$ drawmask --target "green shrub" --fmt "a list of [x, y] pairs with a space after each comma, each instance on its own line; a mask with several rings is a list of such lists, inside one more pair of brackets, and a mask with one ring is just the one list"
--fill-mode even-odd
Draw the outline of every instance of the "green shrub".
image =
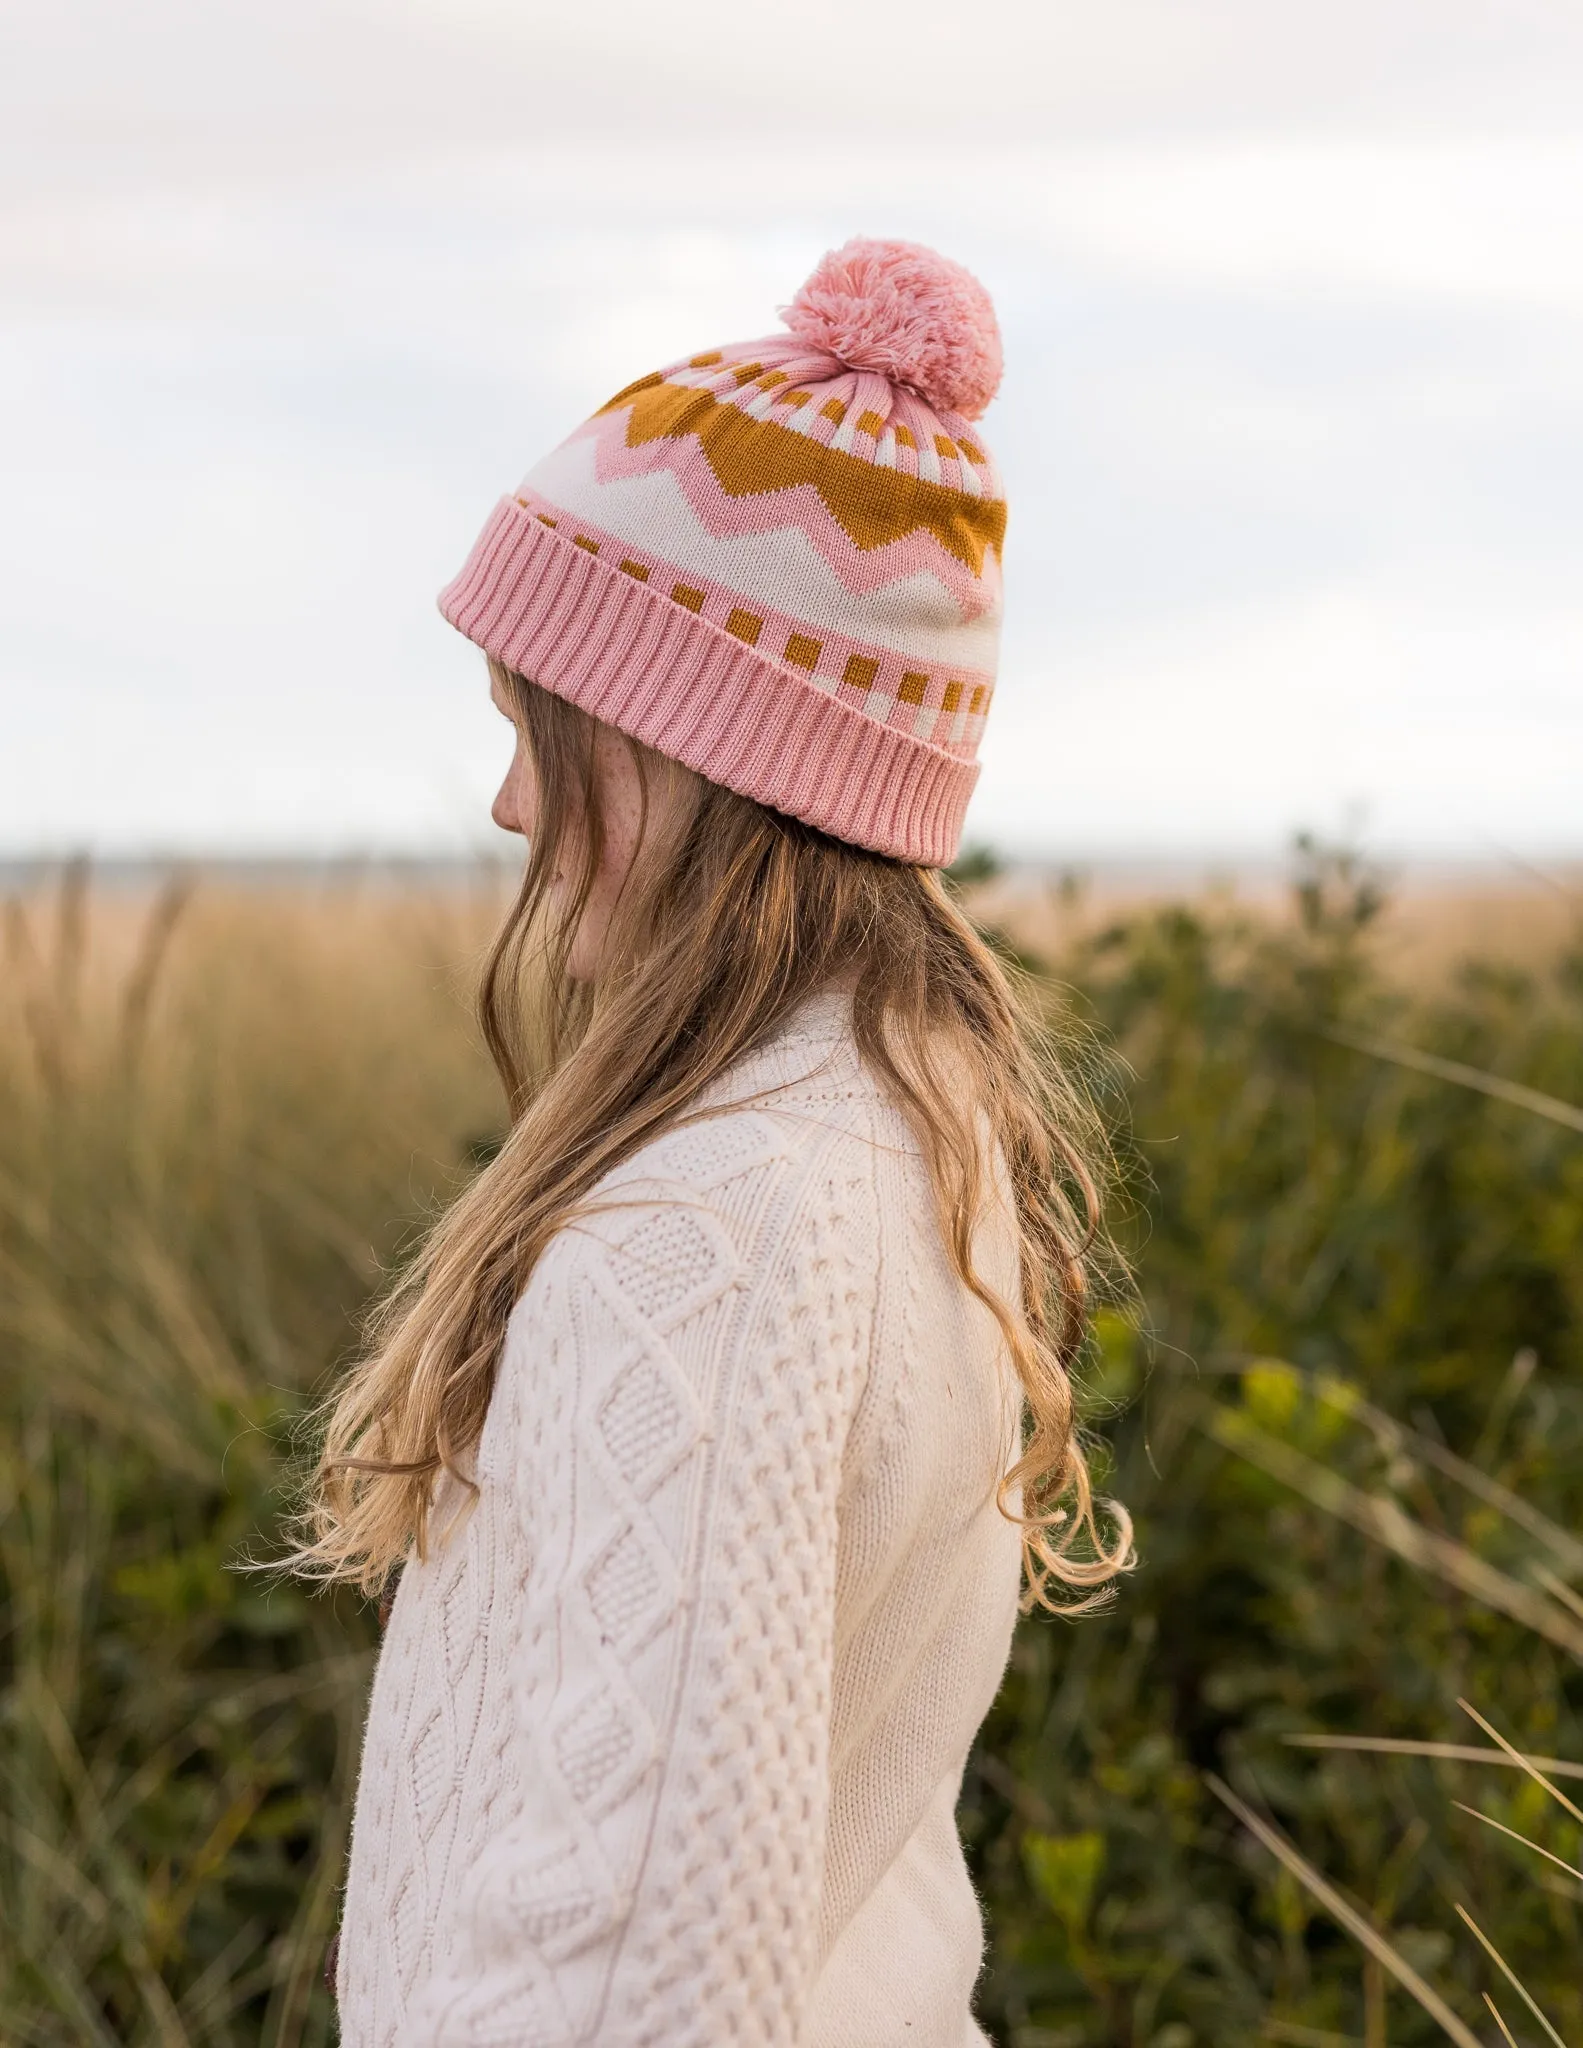
[[[1400, 1041], [1583, 1103], [1583, 951], [1531, 975], [1472, 966], [1447, 990], [1404, 990], [1383, 971], [1372, 936], [1378, 895], [1342, 864], [1313, 860], [1300, 878], [1299, 917], [1280, 925], [1178, 904], [1138, 915], [1056, 965], [1071, 1002], [1126, 1059], [1142, 1334], [1112, 1321], [1095, 1345], [1089, 1409], [1108, 1449], [1109, 1483], [1138, 1517], [1141, 1566], [1106, 1617], [1069, 1624], [1029, 1620], [970, 1773], [963, 1819], [992, 1932], [981, 2010], [997, 2038], [1018, 2048], [1372, 2039], [1359, 1952], [1210, 1796], [1204, 1773], [1217, 1772], [1395, 1932], [1392, 1940], [1472, 2020], [1487, 2019], [1478, 1992], [1498, 1981], [1456, 1918], [1456, 1901], [1479, 1899], [1482, 1921], [1570, 2039], [1583, 2039], [1583, 1886], [1537, 1878], [1522, 1852], [1457, 1811], [1456, 1797], [1496, 1814], [1529, 1796], [1508, 1774], [1464, 1764], [1291, 1746], [1300, 1733], [1468, 1740], [1459, 1694], [1479, 1703], [1524, 1747], [1583, 1759], [1583, 1673], [1575, 1653], [1402, 1558], [1314, 1494], [1385, 1499], [1523, 1585], [1555, 1557], [1363, 1412], [1409, 1420], [1430, 1448], [1451, 1446], [1573, 1531], [1583, 1493], [1583, 1143], [1558, 1124], [1339, 1044], [1332, 1033]], [[1099, 1842], [1099, 1870], [1079, 1933], [1038, 1883], [1038, 1844]], [[1389, 1994], [1391, 2042], [1443, 2038], [1411, 2000]]]

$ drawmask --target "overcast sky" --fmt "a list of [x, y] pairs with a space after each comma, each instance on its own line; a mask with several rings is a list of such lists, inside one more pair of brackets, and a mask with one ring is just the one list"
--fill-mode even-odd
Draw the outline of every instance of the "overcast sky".
[[498, 494], [618, 385], [676, 355], [765, 331], [823, 249], [858, 231], [930, 240], [979, 271], [1000, 305], [1009, 369], [985, 427], [1009, 479], [1008, 634], [970, 836], [1057, 855], [1276, 853], [1297, 827], [1353, 833], [1380, 850], [1462, 855], [1583, 853], [1583, 9], [1572, 0], [993, 0], [973, 6], [806, 0], [792, 14], [737, 5], [546, 7], [533, 0], [0, 0], [0, 852], [482, 846], [502, 749], [479, 658], [433, 607]]

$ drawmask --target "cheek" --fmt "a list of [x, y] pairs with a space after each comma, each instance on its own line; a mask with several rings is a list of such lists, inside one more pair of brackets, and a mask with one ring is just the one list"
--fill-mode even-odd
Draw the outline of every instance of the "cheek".
[[637, 764], [625, 746], [614, 743], [607, 748], [601, 762], [602, 804], [605, 833], [604, 867], [609, 880], [618, 885], [630, 867], [637, 850], [643, 806], [642, 789]]

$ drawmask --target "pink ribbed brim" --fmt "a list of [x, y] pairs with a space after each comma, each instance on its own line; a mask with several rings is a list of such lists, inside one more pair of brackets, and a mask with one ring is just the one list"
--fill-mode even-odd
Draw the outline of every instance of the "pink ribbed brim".
[[916, 864], [945, 865], [954, 859], [979, 766], [867, 716], [713, 624], [565, 540], [508, 497], [497, 506], [459, 576], [440, 593], [440, 609], [450, 623], [503, 664], [700, 774], [848, 842]]

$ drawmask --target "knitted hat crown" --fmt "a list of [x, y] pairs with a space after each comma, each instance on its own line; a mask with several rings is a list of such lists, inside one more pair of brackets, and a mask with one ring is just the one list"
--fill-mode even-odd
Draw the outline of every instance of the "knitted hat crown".
[[703, 351], [627, 386], [537, 466], [494, 511], [461, 573], [439, 597], [446, 619], [507, 666], [705, 776], [851, 843], [921, 865], [947, 864], [956, 854], [996, 667], [1005, 507], [997, 471], [974, 425], [1000, 382], [1000, 341], [989, 296], [965, 269], [916, 244], [857, 240], [827, 256], [784, 312], [788, 332]]

